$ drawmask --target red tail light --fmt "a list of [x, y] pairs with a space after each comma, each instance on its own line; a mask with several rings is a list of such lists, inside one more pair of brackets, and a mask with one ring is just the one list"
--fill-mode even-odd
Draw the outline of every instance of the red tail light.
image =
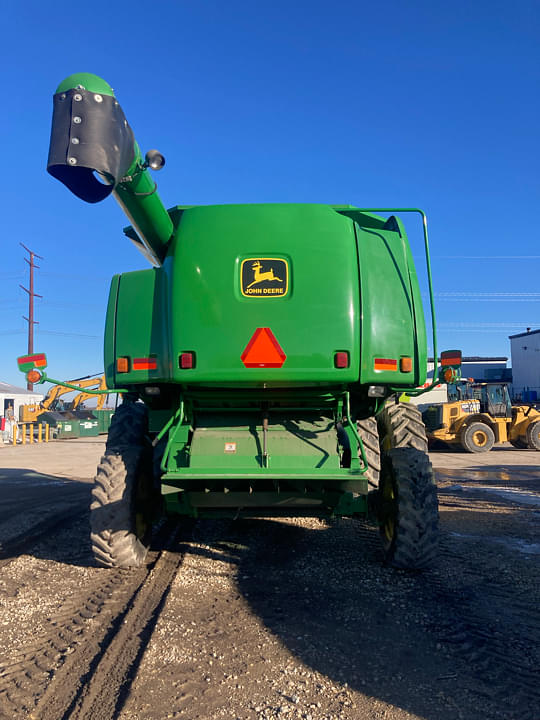
[[335, 368], [349, 368], [349, 353], [345, 351], [339, 351], [334, 354], [334, 364]]
[[195, 366], [195, 353], [191, 352], [184, 352], [180, 354], [179, 361], [179, 365], [180, 369], [193, 369]]

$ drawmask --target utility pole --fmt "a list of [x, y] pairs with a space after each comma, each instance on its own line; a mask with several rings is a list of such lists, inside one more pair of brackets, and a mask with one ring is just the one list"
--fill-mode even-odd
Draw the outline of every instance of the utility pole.
[[[40, 268], [34, 262], [34, 258], [44, 259], [42, 257], [36, 254], [28, 248], [22, 243], [19, 244], [30, 254], [30, 259], [26, 258], [24, 259], [29, 265], [30, 280], [28, 289], [21, 285], [20, 286], [24, 291], [28, 293], [29, 299], [29, 306], [28, 317], [22, 316], [28, 323], [28, 355], [32, 355], [34, 351], [33, 344], [33, 335], [34, 325], [38, 323], [34, 319], [34, 297], [42, 298], [42, 296], [34, 292], [34, 268]], [[33, 391], [33, 383], [27, 382], [27, 388], [29, 391]]]

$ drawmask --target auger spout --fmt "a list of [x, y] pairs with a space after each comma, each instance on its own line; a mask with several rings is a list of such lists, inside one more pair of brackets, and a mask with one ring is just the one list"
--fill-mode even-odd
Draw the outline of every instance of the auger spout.
[[153, 264], [160, 265], [164, 258], [173, 232], [173, 224], [157, 192], [157, 187], [147, 168], [160, 169], [165, 161], [157, 151], [149, 151], [144, 159], [128, 123], [111, 87], [101, 77], [88, 73], [78, 73], [68, 77], [58, 86], [53, 99], [53, 115], [47, 171], [64, 184], [78, 197], [89, 203], [98, 203], [112, 193], [133, 225], [134, 232], [126, 233]]

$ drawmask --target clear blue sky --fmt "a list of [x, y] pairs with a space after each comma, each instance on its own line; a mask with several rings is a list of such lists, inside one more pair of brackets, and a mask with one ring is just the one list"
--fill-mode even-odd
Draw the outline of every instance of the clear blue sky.
[[[510, 355], [509, 334], [540, 327], [539, 159], [540, 77], [540, 6], [536, 0], [518, 0], [512, 3], [489, 0], [359, 2], [200, 0], [71, 3], [6, 0], [2, 3], [3, 108], [0, 124], [4, 162], [2, 184], [0, 380], [22, 385], [24, 380], [15, 367], [15, 357], [26, 352], [26, 295], [18, 286], [28, 282], [22, 242], [44, 257], [36, 274], [36, 320], [35, 349], [48, 353], [50, 374], [62, 380], [102, 371], [102, 335], [109, 280], [112, 274], [148, 266], [123, 235], [124, 216], [111, 198], [95, 207], [79, 201], [45, 172], [54, 87], [67, 75], [84, 70], [103, 76], [113, 87], [142, 148], [158, 147], [168, 162], [157, 178], [165, 205], [238, 202], [308, 202], [349, 203], [361, 206], [420, 206], [428, 213], [440, 348], [461, 348], [466, 355]], [[414, 233], [414, 254], [422, 268], [422, 250]]]

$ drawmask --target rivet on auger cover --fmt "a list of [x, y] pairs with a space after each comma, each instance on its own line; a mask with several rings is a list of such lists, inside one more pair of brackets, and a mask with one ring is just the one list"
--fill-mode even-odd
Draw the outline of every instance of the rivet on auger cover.
[[[422, 418], [413, 405], [396, 402], [400, 394], [420, 387], [426, 381], [427, 351], [425, 323], [417, 276], [402, 220], [349, 206], [295, 204], [164, 207], [147, 168], [161, 169], [165, 159], [154, 150], [144, 159], [110, 86], [97, 76], [84, 73], [69, 77], [56, 89], [48, 171], [81, 199], [97, 203], [112, 192], [132, 222], [125, 232], [152, 263], [152, 269], [113, 276], [107, 313], [104, 356], [107, 387], [126, 393], [110, 428], [106, 452], [98, 468], [92, 502], [92, 542], [97, 562], [106, 566], [131, 566], [144, 562], [155, 508], [163, 506], [166, 512], [195, 517], [242, 516], [375, 516], [380, 526], [386, 562], [400, 568], [424, 568], [434, 557], [437, 539], [437, 497]], [[430, 290], [431, 284], [425, 216], [419, 211], [423, 219]]]

